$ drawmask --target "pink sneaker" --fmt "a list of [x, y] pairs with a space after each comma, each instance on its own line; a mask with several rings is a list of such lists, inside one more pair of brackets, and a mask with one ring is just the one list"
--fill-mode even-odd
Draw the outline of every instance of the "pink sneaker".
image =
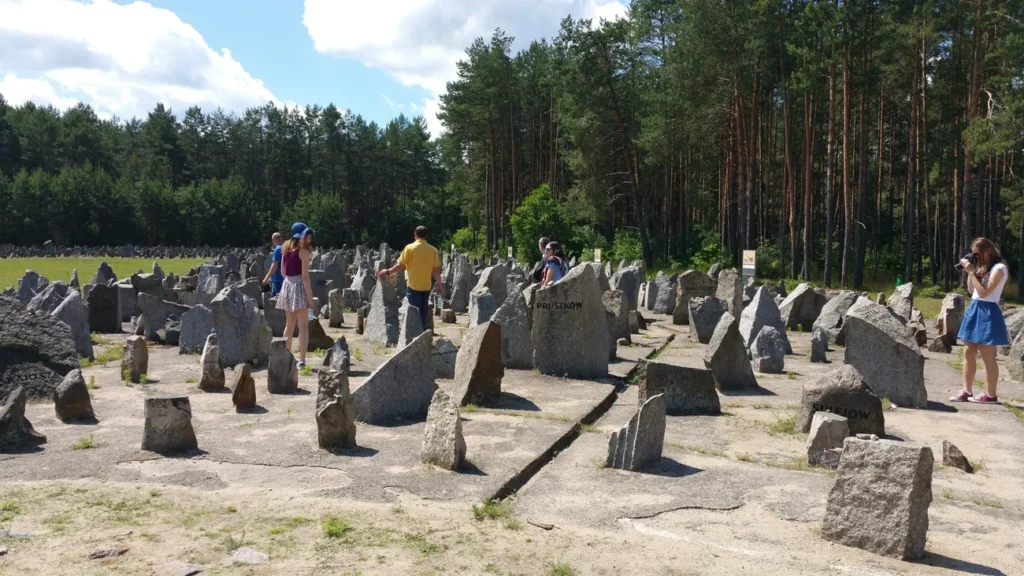
[[996, 397], [992, 397], [984, 393], [979, 396], [973, 397], [968, 399], [969, 402], [976, 403], [988, 403], [995, 404], [1000, 403]]
[[960, 393], [950, 398], [949, 401], [954, 402], [964, 402], [969, 401], [972, 397], [972, 393], [962, 389]]

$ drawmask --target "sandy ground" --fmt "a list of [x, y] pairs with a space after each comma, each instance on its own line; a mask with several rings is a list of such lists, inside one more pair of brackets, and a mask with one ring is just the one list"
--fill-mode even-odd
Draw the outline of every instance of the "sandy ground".
[[[927, 354], [926, 377], [932, 410], [895, 409], [885, 413], [890, 435], [930, 446], [940, 460], [942, 439], [954, 441], [981, 468], [975, 475], [936, 466], [927, 557], [916, 563], [900, 562], [822, 541], [817, 535], [834, 472], [805, 466], [804, 435], [791, 431], [802, 383], [838, 365], [843, 350], [831, 351], [832, 365], [809, 364], [809, 337], [791, 333], [796, 354], [787, 358], [787, 375], [758, 375], [763, 393], [722, 396], [722, 417], [669, 417], [663, 461], [641, 474], [602, 469], [607, 433], [626, 422], [636, 407], [636, 389], [618, 387], [616, 378], [590, 382], [544, 376], [528, 371], [507, 371], [499, 405], [463, 412], [469, 464], [455, 474], [418, 463], [423, 421], [396, 421], [386, 426], [358, 425], [358, 449], [335, 455], [316, 449], [313, 409], [317, 376], [302, 376], [298, 395], [267, 395], [265, 370], [255, 373], [260, 410], [236, 415], [228, 395], [198, 392], [198, 356], [178, 356], [176, 348], [152, 347], [146, 386], [121, 384], [117, 363], [85, 369], [99, 423], [67, 426], [55, 419], [50, 403], [30, 404], [26, 415], [50, 441], [38, 451], [0, 455], [0, 530], [33, 534], [29, 539], [0, 539], [0, 574], [179, 574], [172, 562], [202, 564], [205, 574], [776, 574], [1022, 574], [1024, 523], [1024, 425], [1006, 406], [949, 405], [945, 400], [960, 387], [956, 355]], [[140, 450], [143, 396], [164, 393], [189, 394], [200, 451], [169, 459]], [[613, 376], [626, 377], [637, 359], [660, 352], [659, 361], [700, 366], [704, 347], [689, 340], [688, 330], [661, 316], [610, 368]], [[367, 345], [349, 327], [327, 333], [347, 336], [353, 353], [353, 389], [394, 352]], [[268, 564], [249, 566], [233, 562], [230, 551], [247, 546], [269, 555]], [[1024, 408], [1024, 386], [1004, 379], [999, 394], [1006, 403]], [[518, 489], [505, 505], [488, 507], [480, 520], [473, 513], [485, 498]], [[89, 561], [91, 551], [128, 547], [121, 557]], [[440, 325], [440, 333], [460, 344], [466, 320], [456, 326]], [[107, 345], [118, 346], [124, 337], [111, 336]]]

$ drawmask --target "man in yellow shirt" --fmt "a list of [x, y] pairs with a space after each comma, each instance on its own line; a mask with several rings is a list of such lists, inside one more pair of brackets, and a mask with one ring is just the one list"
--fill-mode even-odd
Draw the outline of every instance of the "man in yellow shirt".
[[418, 308], [422, 327], [427, 328], [429, 298], [431, 291], [431, 281], [435, 281], [437, 286], [441, 287], [441, 264], [437, 250], [426, 241], [428, 234], [427, 228], [419, 225], [414, 232], [414, 242], [406, 246], [403, 250], [396, 265], [389, 269], [380, 271], [377, 278], [381, 278], [405, 271], [407, 276], [407, 297], [409, 304]]

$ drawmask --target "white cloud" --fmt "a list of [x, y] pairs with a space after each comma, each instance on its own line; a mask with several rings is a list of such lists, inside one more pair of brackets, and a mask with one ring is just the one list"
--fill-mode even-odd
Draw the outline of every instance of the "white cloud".
[[17, 104], [28, 100], [63, 108], [82, 100], [92, 105], [99, 114], [143, 118], [159, 101], [169, 106], [180, 116], [188, 106], [199, 105], [209, 110], [219, 106], [231, 112], [277, 100], [263, 82], [249, 74], [228, 50], [214, 51], [196, 30], [172, 12], [140, 1], [121, 6], [108, 0], [0, 0], [0, 91], [9, 102]]
[[384, 70], [404, 85], [422, 87], [429, 95], [421, 105], [432, 135], [440, 134], [441, 126], [436, 117], [439, 95], [444, 92], [446, 83], [456, 78], [456, 62], [464, 56], [465, 49], [479, 36], [489, 40], [496, 27], [516, 38], [516, 47], [525, 47], [532, 41], [542, 37], [551, 38], [557, 34], [561, 19], [570, 14], [575, 18], [612, 19], [625, 16], [626, 7], [616, 0], [379, 0], [372, 1], [330, 0], [305, 0], [304, 23], [317, 51], [339, 57], [357, 60], [369, 66]]

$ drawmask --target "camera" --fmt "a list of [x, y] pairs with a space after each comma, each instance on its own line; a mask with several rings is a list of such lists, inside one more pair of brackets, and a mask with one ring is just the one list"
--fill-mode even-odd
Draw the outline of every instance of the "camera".
[[[961, 259], [966, 260], [972, 265], [976, 265], [978, 261], [978, 253], [970, 252]], [[957, 270], [963, 270], [963, 264], [958, 261], [954, 267]]]

